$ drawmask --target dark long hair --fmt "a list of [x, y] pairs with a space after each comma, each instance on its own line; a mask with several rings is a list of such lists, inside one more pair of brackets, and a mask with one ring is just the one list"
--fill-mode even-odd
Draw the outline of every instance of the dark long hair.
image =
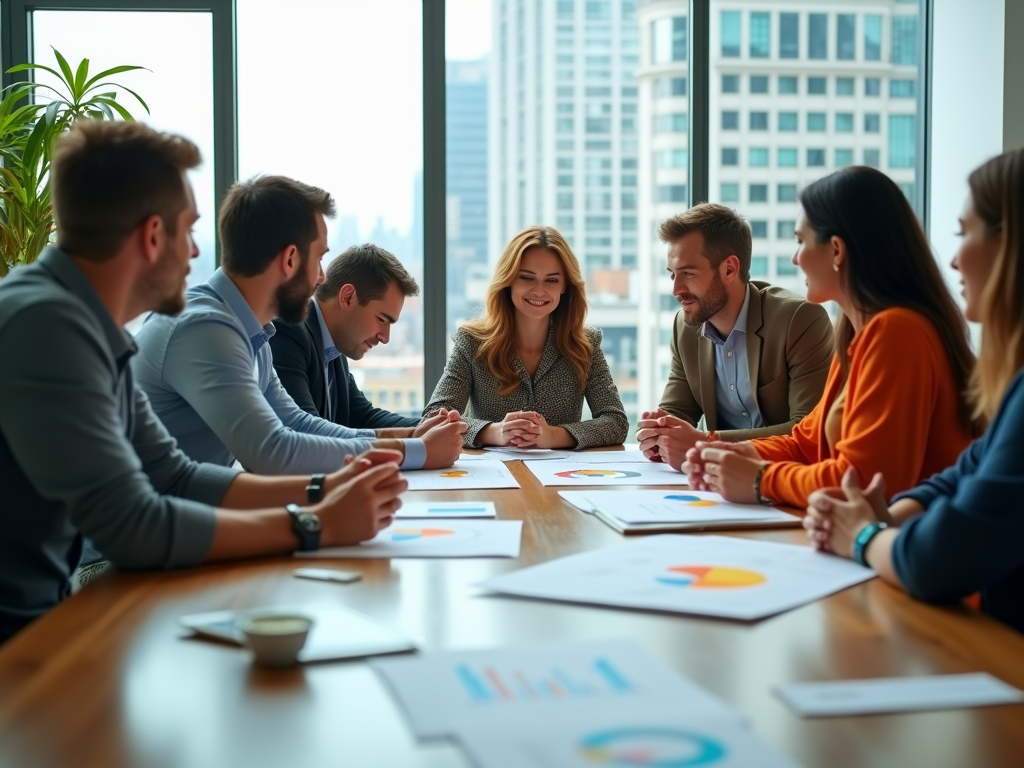
[[[969, 432], [977, 434], [984, 427], [974, 418], [967, 394], [969, 378], [974, 364], [967, 325], [941, 274], [922, 227], [902, 192], [892, 180], [878, 170], [862, 166], [843, 169], [811, 184], [800, 193], [799, 200], [820, 244], [836, 236], [845, 242], [848, 258], [840, 275], [841, 285], [849, 294], [855, 308], [868, 318], [887, 308], [901, 307], [920, 313], [931, 321], [945, 349], [960, 397], [959, 410], [962, 424]], [[851, 321], [845, 316], [837, 323], [835, 345], [845, 380], [848, 373], [848, 350], [855, 333]]]

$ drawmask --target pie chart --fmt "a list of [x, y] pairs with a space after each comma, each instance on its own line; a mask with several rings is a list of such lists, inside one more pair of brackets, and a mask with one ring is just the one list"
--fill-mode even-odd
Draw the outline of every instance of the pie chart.
[[666, 574], [657, 578], [660, 583], [672, 586], [699, 589], [724, 589], [747, 588], [761, 585], [767, 581], [767, 577], [760, 573], [745, 569], [713, 565], [674, 565], [666, 568]]
[[619, 479], [640, 477], [641, 473], [632, 471], [620, 470], [590, 469], [577, 469], [575, 470], [568, 470], [554, 473], [558, 477], [581, 480], [583, 479], [596, 480]]
[[408, 541], [417, 540], [423, 538], [429, 538], [453, 535], [455, 531], [447, 529], [425, 528], [402, 528], [391, 531], [391, 541]]
[[727, 749], [717, 741], [700, 734], [670, 728], [652, 727], [640, 727], [603, 730], [587, 735], [578, 743], [578, 753], [585, 762], [596, 765], [617, 766], [643, 766], [647, 768], [678, 768], [715, 765], [727, 756]]
[[466, 477], [470, 473], [466, 470], [450, 470], [440, 474], [440, 477], [449, 478], [462, 478]]
[[714, 500], [704, 499], [698, 496], [683, 494], [672, 494], [664, 496], [664, 499], [683, 503], [685, 506], [696, 507], [707, 507], [716, 506], [720, 503]]

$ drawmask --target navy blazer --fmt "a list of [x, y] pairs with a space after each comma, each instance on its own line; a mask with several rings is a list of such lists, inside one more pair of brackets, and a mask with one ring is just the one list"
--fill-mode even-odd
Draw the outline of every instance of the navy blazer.
[[[273, 321], [277, 332], [270, 340], [274, 366], [283, 386], [301, 409], [328, 420], [328, 406], [323, 339], [318, 318], [311, 301], [308, 318], [300, 324], [290, 324], [278, 318]], [[417, 418], [404, 417], [373, 406], [357, 386], [349, 370], [347, 358], [342, 354], [332, 362], [338, 393], [338, 399], [334, 422], [355, 429], [370, 429], [417, 426], [421, 421]]]

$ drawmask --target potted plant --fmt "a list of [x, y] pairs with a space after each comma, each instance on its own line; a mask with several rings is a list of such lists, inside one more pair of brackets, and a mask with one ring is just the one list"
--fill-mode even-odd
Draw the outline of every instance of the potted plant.
[[148, 114], [148, 105], [136, 92], [107, 78], [144, 67], [130, 65], [117, 66], [89, 76], [89, 59], [83, 59], [74, 71], [58, 50], [53, 48], [59, 70], [31, 62], [9, 68], [9, 73], [41, 69], [57, 78], [57, 86], [32, 82], [18, 82], [8, 87], [0, 106], [0, 250], [0, 279], [17, 265], [33, 262], [55, 233], [48, 181], [54, 140], [82, 119], [134, 119], [131, 113], [116, 100], [116, 92], [111, 88], [119, 88], [134, 97]]

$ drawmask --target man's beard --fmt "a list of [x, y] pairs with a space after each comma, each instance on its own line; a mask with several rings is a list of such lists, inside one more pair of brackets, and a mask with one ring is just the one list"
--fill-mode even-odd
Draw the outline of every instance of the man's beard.
[[177, 315], [184, 310], [186, 303], [180, 265], [174, 251], [174, 244], [169, 242], [160, 255], [151, 272], [145, 276], [139, 291], [151, 297], [150, 302], [155, 302], [152, 311], [166, 315]]
[[724, 309], [728, 302], [728, 293], [720, 275], [716, 270], [712, 282], [703, 296], [699, 297], [689, 294], [676, 297], [681, 301], [694, 301], [697, 305], [697, 311], [689, 318], [684, 311], [684, 323], [691, 326], [701, 325]]
[[296, 324], [303, 322], [308, 317], [309, 303], [315, 288], [310, 286], [307, 280], [306, 269], [306, 262], [303, 261], [298, 272], [286, 283], [278, 287], [275, 294], [275, 299], [277, 306], [277, 316], [286, 322]]

